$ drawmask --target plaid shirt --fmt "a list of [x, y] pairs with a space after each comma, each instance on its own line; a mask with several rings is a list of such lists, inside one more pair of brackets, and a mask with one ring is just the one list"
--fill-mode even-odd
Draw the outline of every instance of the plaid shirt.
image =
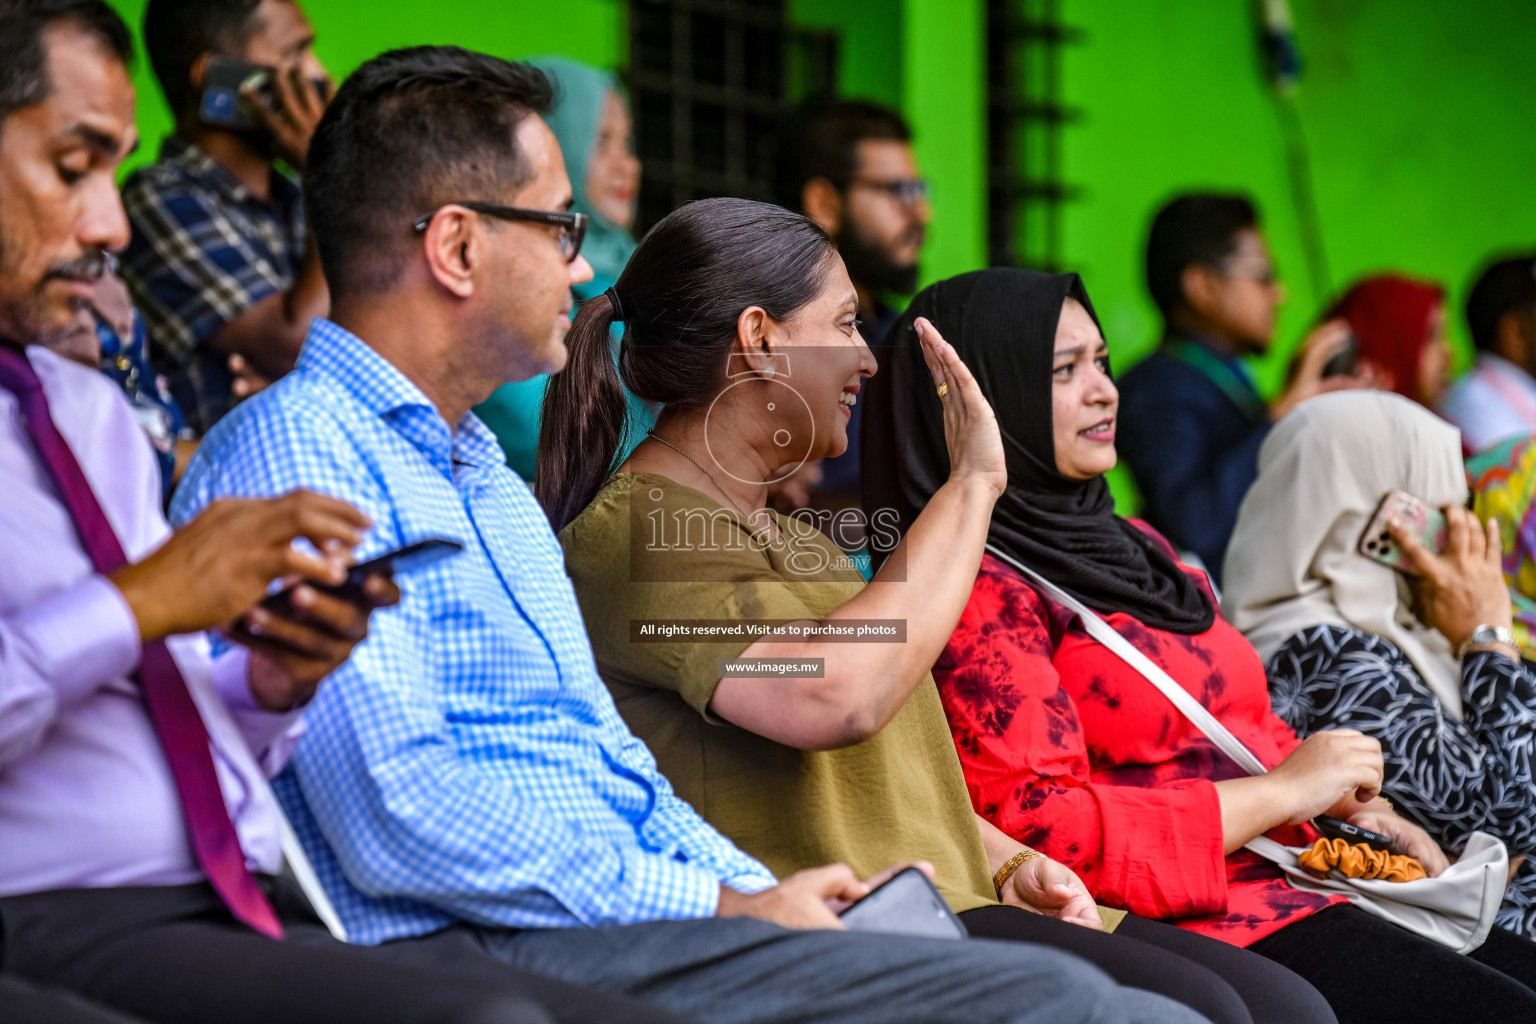
[[273, 169], [269, 200], [252, 195], [231, 173], [198, 148], [173, 136], [163, 143], [160, 160], [131, 174], [123, 188], [123, 200], [132, 228], [132, 239], [122, 259], [121, 273], [149, 329], [153, 352], [192, 428], [200, 435], [230, 408], [232, 379], [224, 356], [203, 350], [206, 339], [263, 298], [292, 287], [304, 253], [305, 227], [300, 190], [292, 180]]
[[305, 714], [306, 733], [278, 790], [352, 941], [370, 944], [433, 931], [457, 920], [516, 928], [609, 925], [713, 915], [721, 883], [752, 892], [774, 884], [766, 868], [737, 849], [675, 795], [645, 746], [626, 728], [598, 674], [560, 548], [542, 511], [484, 424], [470, 413], [453, 432], [420, 390], [374, 350], [328, 320], [315, 319], [294, 372], [236, 409], [207, 436], [179, 488], [171, 516], [180, 524], [220, 495], [277, 495], [301, 486], [337, 496], [366, 511], [375, 524], [359, 558], [434, 535], [463, 540], [466, 552], [402, 577], [403, 603], [373, 616], [370, 636], [325, 684]]

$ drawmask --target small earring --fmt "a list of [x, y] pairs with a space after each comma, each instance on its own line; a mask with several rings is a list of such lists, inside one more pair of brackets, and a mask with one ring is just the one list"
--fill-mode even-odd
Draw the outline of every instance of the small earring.
[[763, 374], [764, 378], [773, 379], [776, 375], [776, 367], [770, 366], [764, 369]]

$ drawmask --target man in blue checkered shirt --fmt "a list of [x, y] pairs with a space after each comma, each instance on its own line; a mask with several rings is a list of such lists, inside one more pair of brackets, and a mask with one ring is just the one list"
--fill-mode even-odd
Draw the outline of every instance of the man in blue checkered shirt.
[[[292, 367], [311, 319], [328, 312], [329, 298], [312, 238], [307, 231], [299, 186], [275, 166], [278, 159], [301, 171], [329, 85], [313, 51], [314, 33], [299, 4], [284, 0], [151, 0], [145, 11], [144, 36], [150, 61], [176, 119], [176, 133], [164, 141], [158, 162], [132, 173], [124, 185], [123, 199], [133, 232], [120, 269], [150, 333], [158, 369], [166, 375], [194, 433], [204, 433], [254, 381], [274, 380]], [[272, 86], [246, 99], [246, 116], [256, 119], [255, 127], [237, 129], [221, 123], [229, 112], [203, 103], [210, 59], [216, 55], [275, 68]]]
[[840, 864], [777, 880], [677, 798], [644, 745], [629, 732], [600, 680], [559, 546], [538, 504], [471, 407], [504, 382], [562, 368], [571, 287], [593, 273], [579, 252], [584, 222], [564, 212], [573, 197], [557, 142], [542, 119], [552, 87], [537, 69], [444, 46], [387, 52], [362, 66], [342, 88], [315, 135], [305, 186], [335, 303], [335, 321], [316, 320], [294, 372], [226, 417], [206, 438], [179, 491], [172, 517], [183, 520], [221, 496], [275, 494], [302, 486], [345, 498], [375, 522], [363, 557], [435, 535], [462, 541], [465, 552], [404, 576], [399, 608], [376, 616], [372, 635], [311, 704], [282, 798], [351, 939], [451, 965], [487, 951], [504, 964], [651, 1003], [710, 1022], [1054, 1023], [1195, 1021], [1185, 1009], [1114, 983], [1072, 955], [1029, 945], [842, 931], [833, 910], [868, 890]]

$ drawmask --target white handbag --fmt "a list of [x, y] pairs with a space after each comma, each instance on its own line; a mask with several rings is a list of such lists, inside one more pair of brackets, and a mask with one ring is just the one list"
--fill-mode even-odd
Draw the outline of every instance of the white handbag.
[[[1398, 883], [1379, 880], [1349, 879], [1336, 870], [1321, 878], [1299, 866], [1297, 850], [1260, 835], [1245, 847], [1280, 867], [1294, 888], [1323, 894], [1344, 896], [1359, 908], [1463, 954], [1476, 950], [1485, 941], [1503, 897], [1509, 871], [1508, 851], [1500, 840], [1481, 832], [1473, 833], [1459, 859], [1438, 877]], [[1195, 726], [1250, 775], [1266, 774], [1265, 765], [1195, 698], [1095, 612], [1045, 578], [988, 543], [986, 550], [1025, 576], [1058, 603], [1075, 613], [1089, 634], [1148, 680]]]

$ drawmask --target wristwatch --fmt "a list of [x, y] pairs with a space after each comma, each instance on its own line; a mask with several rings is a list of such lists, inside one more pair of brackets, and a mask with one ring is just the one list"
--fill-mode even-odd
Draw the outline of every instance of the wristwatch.
[[1489, 646], [1495, 644], [1504, 644], [1514, 647], [1516, 643], [1512, 630], [1506, 627], [1487, 624], [1479, 624], [1457, 650], [1458, 659], [1464, 657], [1468, 650], [1473, 647]]

